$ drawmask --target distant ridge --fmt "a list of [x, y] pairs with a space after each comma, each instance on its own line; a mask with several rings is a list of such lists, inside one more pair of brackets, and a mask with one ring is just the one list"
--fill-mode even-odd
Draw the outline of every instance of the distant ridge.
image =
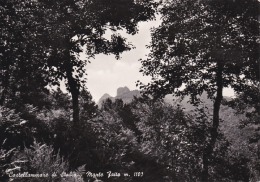
[[[196, 107], [194, 106], [189, 102], [190, 98], [189, 96], [185, 96], [182, 101], [180, 98], [172, 96], [171, 94], [164, 96], [164, 100], [167, 104], [168, 103], [172, 105], [178, 105], [182, 107], [186, 111], [190, 111], [195, 109]], [[213, 103], [212, 100], [211, 100], [208, 98], [206, 93], [201, 93], [203, 94], [197, 97], [201, 100], [202, 104], [203, 105], [207, 107], [212, 107]]]
[[[140, 91], [136, 90], [132, 90], [132, 92], [128, 87], [124, 86], [126, 87], [119, 87], [117, 90], [117, 95], [114, 97], [113, 97], [106, 93], [100, 98], [98, 102], [98, 106], [101, 107], [103, 101], [104, 101], [108, 98], [110, 98], [113, 102], [117, 99], [122, 99], [124, 103], [130, 103], [133, 99], [135, 97], [139, 97], [141, 96]], [[186, 111], [190, 111], [195, 109], [196, 107], [189, 103], [189, 96], [185, 96], [183, 100], [180, 100], [180, 98], [175, 97], [170, 94], [164, 97], [164, 101], [169, 104], [174, 105], [180, 105]], [[206, 93], [202, 93], [202, 95], [197, 98], [200, 98], [201, 100], [203, 105], [211, 110], [213, 109], [213, 101], [208, 98]], [[230, 100], [230, 98], [228, 97], [224, 97], [225, 99]]]

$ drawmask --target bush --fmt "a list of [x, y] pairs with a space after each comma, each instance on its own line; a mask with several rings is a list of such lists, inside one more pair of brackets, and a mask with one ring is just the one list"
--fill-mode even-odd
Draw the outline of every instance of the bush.
[[33, 136], [33, 130], [28, 127], [28, 121], [21, 118], [20, 114], [15, 112], [14, 110], [4, 107], [0, 107], [0, 144], [1, 142], [3, 148], [9, 150], [15, 147], [22, 146], [29, 143], [33, 141], [32, 138], [33, 140], [32, 134]]
[[[58, 176], [53, 178], [50, 176], [55, 173], [57, 174], [61, 174], [63, 172], [67, 172], [68, 170], [68, 162], [63, 159], [64, 158], [59, 155], [59, 153], [55, 153], [53, 147], [51, 146], [47, 146], [46, 144], [42, 144], [35, 142], [34, 142], [32, 146], [30, 148], [26, 148], [22, 151], [18, 153], [14, 156], [12, 160], [15, 161], [24, 161], [26, 162], [20, 164], [19, 167], [19, 173], [22, 173], [27, 172], [30, 174], [48, 174], [49, 177], [46, 178], [13, 178], [14, 181], [28, 181], [28, 179], [33, 182], [48, 181], [61, 181], [60, 175], [56, 175]], [[9, 175], [16, 174], [12, 170], [8, 170]]]

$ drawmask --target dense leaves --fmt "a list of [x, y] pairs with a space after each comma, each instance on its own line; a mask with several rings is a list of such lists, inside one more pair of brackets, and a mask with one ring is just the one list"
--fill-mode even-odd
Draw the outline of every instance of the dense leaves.
[[212, 126], [210, 129], [210, 140], [204, 150], [203, 167], [201, 178], [202, 181], [209, 181], [209, 175], [210, 159], [212, 156], [217, 139], [220, 121], [219, 117], [220, 107], [223, 96], [223, 88], [229, 87], [233, 88], [235, 92], [239, 93], [259, 83], [259, 30], [258, 12], [259, 2], [254, 0], [248, 1], [200, 1], [196, 0], [174, 1], [169, 1], [165, 0], [162, 4], [160, 11], [162, 17], [162, 21], [161, 25], [153, 30], [152, 40], [149, 46], [151, 52], [146, 60], [141, 61], [143, 66], [141, 71], [146, 75], [152, 76], [152, 81], [146, 86], [142, 86], [150, 93], [157, 97], [163, 97], [167, 94], [172, 94], [183, 97], [189, 95], [191, 99], [191, 103], [195, 105], [199, 104], [198, 96], [202, 95], [203, 91], [207, 93], [208, 97], [214, 100], [213, 109]]
[[[259, 112], [258, 25], [258, 1], [222, 1], [206, 0], [162, 1], [157, 3], [149, 0], [59, 0], [55, 1], [47, 0], [2, 0], [0, 4], [0, 123], [0, 181], [11, 181], [9, 175], [25, 172], [32, 173], [58, 173], [56, 177], [29, 179], [36, 181], [75, 181], [80, 182], [98, 180], [94, 177], [86, 175], [87, 171], [106, 174], [99, 180], [108, 181], [149, 181], [153, 182], [164, 181], [201, 181], [201, 174], [207, 169], [208, 181], [256, 181], [260, 180], [259, 161]], [[142, 60], [144, 74], [152, 76], [152, 82], [146, 87], [154, 96], [163, 97], [170, 92], [180, 97], [190, 95], [191, 103], [196, 107], [182, 108], [176, 104], [166, 104], [163, 100], [146, 97], [134, 98], [132, 102], [125, 103], [118, 98], [114, 101], [107, 99], [99, 109], [87, 89], [85, 67], [89, 59], [97, 54], [114, 54], [117, 59], [123, 51], [128, 51], [133, 47], [126, 38], [121, 36], [118, 30], [124, 30], [129, 34], [138, 34], [138, 23], [152, 19], [158, 4], [163, 23], [153, 31], [148, 60]], [[231, 86], [239, 95], [233, 99], [222, 100], [222, 89]], [[208, 107], [205, 103], [198, 102], [202, 92], [213, 99], [215, 104]], [[75, 178], [63, 178], [58, 175], [63, 172], [71, 172], [80, 175]], [[107, 177], [107, 171], [130, 174], [124, 177]], [[59, 85], [63, 80], [70, 94], [62, 92]], [[29, 181], [28, 178], [14, 178], [13, 181]], [[132, 175], [139, 170], [141, 177]], [[225, 105], [220, 107], [222, 101]]]
[[[259, 79], [259, 53], [258, 49], [259, 43], [258, 38], [259, 34], [258, 29], [258, 1], [201, 1], [194, 0], [190, 1], [165, 1], [160, 11], [162, 15], [162, 25], [153, 30], [152, 41], [150, 45], [151, 53], [147, 60], [142, 60], [144, 74], [153, 76], [153, 82], [149, 86], [151, 91], [165, 95], [165, 94], [172, 93], [179, 95], [190, 94], [195, 97], [202, 94], [203, 91], [207, 91], [210, 96], [213, 96], [216, 91], [216, 74], [218, 65], [223, 63], [223, 87], [231, 86], [237, 91], [245, 89]], [[184, 89], [179, 90], [180, 86], [185, 86]]]
[[[126, 39], [116, 32], [116, 30], [125, 29], [130, 34], [135, 34], [137, 31], [137, 23], [141, 21], [146, 21], [153, 18], [155, 11], [156, 3], [149, 1], [135, 1], [131, 0], [123, 1], [120, 0], [103, 2], [99, 1], [76, 0], [78, 1], [60, 0], [55, 2], [38, 0], [39, 1], [28, 0], [23, 2], [6, 0], [1, 3], [1, 14], [3, 21], [1, 24], [2, 33], [1, 42], [1, 76], [2, 74], [1, 87], [2, 92], [1, 99], [1, 106], [4, 102], [10, 86], [10, 80], [14, 75], [23, 82], [29, 82], [29, 78], [33, 78], [33, 83], [42, 88], [48, 84], [53, 85], [59, 85], [61, 80], [66, 80], [66, 85], [68, 90], [72, 96], [73, 117], [75, 122], [79, 122], [79, 110], [78, 101], [80, 88], [84, 86], [85, 80], [85, 71], [84, 67], [87, 63], [89, 58], [99, 53], [110, 54], [115, 54], [118, 59], [119, 55], [122, 51], [130, 50], [131, 46], [126, 43]], [[110, 39], [105, 38], [105, 33], [109, 30], [113, 32]], [[87, 60], [82, 59], [81, 53], [86, 54]], [[31, 82], [24, 85], [35, 86]], [[22, 77], [17, 76], [22, 74]]]

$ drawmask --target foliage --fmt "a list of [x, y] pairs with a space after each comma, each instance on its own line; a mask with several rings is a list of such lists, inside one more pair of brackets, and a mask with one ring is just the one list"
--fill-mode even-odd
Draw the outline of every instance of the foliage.
[[237, 114], [245, 114], [247, 118], [248, 119], [244, 119], [243, 123], [240, 124], [244, 125], [253, 124], [257, 126], [258, 125], [260, 124], [259, 122], [260, 116], [260, 100], [259, 85], [260, 83], [257, 85], [252, 86], [239, 94], [238, 93], [237, 97], [231, 100], [226, 102], [226, 105], [228, 105], [233, 108], [237, 111]]
[[[257, 85], [256, 85], [244, 91], [235, 98], [225, 103], [226, 105], [230, 106], [234, 109], [233, 114], [237, 117], [242, 115], [242, 116], [238, 124], [239, 130], [238, 128], [240, 134], [234, 136], [235, 140], [232, 141], [232, 145], [234, 146], [234, 150], [241, 155], [245, 155], [248, 161], [248, 167], [250, 171], [250, 178], [252, 181], [256, 181], [260, 179], [259, 162], [260, 164], [259, 148], [260, 150], [260, 134], [259, 130], [260, 126], [259, 119], [260, 114], [259, 105], [259, 90]], [[244, 144], [241, 146], [242, 142]]]
[[[68, 161], [64, 160], [64, 158], [60, 156], [60, 154], [54, 151], [53, 147], [45, 144], [42, 144], [35, 142], [29, 147], [31, 148], [26, 148], [22, 151], [16, 153], [13, 158], [14, 161], [20, 161], [20, 165], [16, 166], [18, 167], [20, 173], [27, 172], [30, 174], [46, 174], [50, 175], [46, 178], [29, 178], [31, 182], [32, 181], [38, 182], [39, 181], [71, 181], [71, 182], [76, 180], [78, 182], [82, 181], [83, 182], [83, 180], [81, 176], [83, 171], [82, 170], [80, 166], [77, 171], [73, 172], [74, 171], [69, 171], [69, 165]], [[74, 178], [75, 177], [63, 177], [59, 176], [63, 173], [72, 174], [77, 174], [78, 176]], [[27, 178], [13, 178], [13, 181], [26, 181], [29, 179]], [[11, 175], [16, 173], [12, 170], [7, 170], [7, 174]], [[53, 176], [51, 175], [55, 174], [58, 176]]]
[[192, 181], [196, 180], [200, 169], [201, 151], [203, 147], [201, 145], [204, 141], [204, 139], [199, 137], [201, 135], [195, 135], [195, 132], [203, 134], [204, 130], [198, 126], [193, 128], [191, 127], [193, 122], [182, 110], [183, 109], [177, 107], [175, 108], [160, 101], [149, 101], [133, 102], [133, 112], [141, 119], [137, 124], [138, 128], [142, 133], [140, 144], [140, 150], [144, 153], [156, 159], [166, 170], [166, 181]]
[[[149, 47], [151, 51], [147, 60], [142, 60], [143, 67], [142, 70], [144, 74], [153, 76], [153, 82], [148, 86], [153, 93], [160, 93], [163, 95], [169, 94], [184, 95], [191, 94], [195, 100], [196, 95], [201, 95], [205, 90], [209, 96], [213, 96], [216, 91], [216, 75], [218, 62], [224, 65], [223, 70], [223, 87], [231, 86], [237, 91], [246, 89], [246, 86], [254, 85], [254, 81], [257, 81], [259, 77], [258, 60], [259, 56], [258, 45], [258, 26], [257, 15], [259, 3], [253, 0], [247, 1], [206, 1], [188, 0], [186, 1], [165, 1], [162, 5], [160, 12], [162, 16], [162, 25], [153, 30], [152, 41]], [[177, 89], [184, 85], [185, 89]]]
[[1, 100], [0, 104], [3, 105], [5, 101], [15, 97], [25, 96], [29, 99], [28, 95], [32, 94], [37, 95], [37, 91], [39, 91], [45, 87], [48, 83], [46, 81], [47, 74], [47, 70], [42, 69], [43, 65], [41, 60], [43, 59], [40, 53], [44, 53], [42, 47], [37, 43], [35, 33], [32, 32], [32, 27], [36, 26], [37, 22], [36, 18], [31, 15], [28, 10], [29, 1], [25, 1], [21, 3], [20, 1], [16, 1], [4, 0], [6, 1], [1, 1], [0, 8], [1, 19], [3, 20], [0, 25], [1, 29], [0, 44], [0, 55], [1, 59], [0, 64], [0, 75], [1, 73], [0, 82]]
[[[20, 172], [27, 172], [31, 174], [48, 174], [51, 176], [52, 173], [60, 174], [63, 172], [67, 172], [68, 170], [68, 162], [66, 161], [61, 157], [60, 156], [58, 152], [56, 155], [52, 146], [47, 146], [46, 144], [42, 144], [35, 142], [34, 142], [32, 146], [29, 147], [31, 148], [25, 148], [23, 152], [22, 152], [16, 155], [17, 159], [22, 159], [26, 161], [23, 165], [20, 166], [21, 169]], [[47, 181], [40, 178], [32, 178], [31, 181]], [[15, 179], [15, 181], [25, 181], [29, 179], [27, 179], [19, 180]], [[51, 177], [49, 177], [48, 181], [52, 181], [56, 179], [51, 179]]]
[[[75, 170], [80, 166], [86, 164], [85, 170], [90, 171], [97, 172], [101, 171], [106, 172], [111, 170], [120, 172], [143, 171], [145, 176], [139, 179], [135, 178], [122, 178], [122, 180], [156, 181], [160, 180], [169, 181], [173, 180], [190, 181], [195, 181], [199, 179], [202, 163], [202, 152], [204, 148], [209, 140], [209, 132], [211, 113], [206, 112], [206, 108], [200, 107], [186, 113], [179, 107], [170, 106], [162, 101], [156, 101], [146, 98], [135, 99], [132, 103], [124, 104], [121, 99], [114, 102], [108, 100], [103, 103], [102, 109], [91, 114], [82, 112], [82, 118], [86, 119], [81, 123], [81, 127], [75, 132], [71, 118], [71, 113], [68, 112], [68, 106], [57, 104], [59, 102], [64, 103], [69, 98], [64, 95], [60, 94], [59, 97], [55, 96], [59, 101], [53, 100], [53, 105], [51, 110], [42, 109], [41, 110], [28, 105], [27, 109], [33, 119], [38, 119], [40, 123], [46, 123], [49, 134], [51, 138], [52, 147], [47, 150], [48, 146], [45, 144], [33, 144], [43, 148], [46, 153], [60, 154], [68, 159], [67, 164], [71, 170]], [[236, 144], [237, 135], [233, 137], [236, 125], [232, 130], [227, 130], [230, 144], [225, 141], [221, 134], [218, 139], [212, 160], [211, 171], [211, 180], [221, 181], [233, 181], [247, 179], [249, 174], [257, 177], [256, 170], [257, 163], [248, 161], [254, 161], [254, 151], [240, 150], [242, 145]], [[8, 110], [9, 114], [4, 113], [3, 118], [10, 121], [15, 120], [16, 123], [21, 123], [20, 116], [13, 111]], [[26, 156], [26, 151], [30, 151], [32, 157], [35, 153], [34, 146], [23, 151], [19, 151], [17, 156]], [[31, 164], [23, 165], [21, 169], [27, 169], [28, 165], [38, 166], [34, 162], [41, 159], [35, 158]], [[37, 136], [46, 135], [37, 130], [31, 136], [31, 140]], [[12, 131], [25, 130], [19, 128], [12, 122]], [[91, 101], [82, 100], [83, 105], [87, 104], [87, 108], [91, 107]], [[238, 131], [243, 139], [246, 131]], [[24, 161], [22, 157], [17, 157], [15, 161]], [[7, 142], [5, 147], [12, 147]], [[10, 136], [4, 134], [8, 141]], [[24, 141], [28, 141], [28, 139], [19, 137]], [[229, 114], [234, 111], [227, 110]], [[229, 120], [235, 120], [235, 116]], [[25, 126], [32, 128], [30, 124]], [[41, 157], [45, 160], [46, 155]], [[7, 163], [9, 166], [12, 162]], [[239, 171], [239, 175], [235, 174]]]
[[196, 0], [174, 1], [169, 1], [165, 0], [162, 4], [160, 11], [162, 18], [162, 25], [154, 29], [152, 35], [152, 40], [149, 46], [151, 52], [146, 60], [142, 60], [142, 67], [141, 71], [146, 75], [152, 76], [152, 81], [146, 86], [141, 86], [148, 90], [148, 92], [158, 97], [162, 97], [168, 94], [173, 94], [177, 96], [183, 96], [190, 95], [192, 104], [198, 105], [199, 101], [198, 97], [204, 92], [214, 101], [212, 124], [210, 131], [210, 140], [203, 153], [203, 167], [201, 175], [201, 181], [208, 181], [209, 177], [210, 159], [213, 153], [219, 132], [218, 131], [220, 121], [219, 117], [220, 107], [223, 96], [223, 88], [228, 87], [234, 88], [235, 92], [240, 92], [259, 82], [259, 55], [258, 8], [260, 3], [254, 0], [248, 1], [200, 1]]
[[16, 166], [24, 161], [13, 161], [12, 158], [17, 149], [14, 148], [9, 150], [0, 149], [0, 180], [4, 182], [8, 181], [8, 176], [7, 171], [18, 171], [20, 168]]
[[28, 126], [28, 121], [21, 118], [19, 113], [17, 113], [13, 110], [4, 107], [0, 107], [0, 126], [1, 134], [0, 141], [2, 145], [2, 147], [9, 150], [15, 147], [27, 145], [32, 141], [33, 134], [33, 130]]
[[125, 156], [127, 152], [129, 152], [131, 145], [135, 146], [136, 140], [135, 135], [130, 129], [126, 127], [118, 113], [117, 107], [113, 102], [109, 108], [107, 103], [111, 103], [111, 100], [107, 100], [103, 105], [103, 109], [98, 113], [97, 117], [93, 118], [89, 123], [93, 137], [92, 140], [96, 138], [96, 150], [100, 152], [94, 152], [97, 156], [98, 161], [99, 161], [98, 165], [101, 165], [96, 169], [100, 169], [104, 170], [106, 169], [115, 170], [124, 170], [131, 162], [124, 161]]
[[96, 104], [93, 100], [92, 96], [91, 95], [88, 91], [83, 89], [80, 93], [79, 104], [79, 105], [81, 109], [80, 116], [80, 120], [83, 122], [85, 122], [90, 119], [96, 116], [98, 110], [98, 106]]
[[[138, 33], [138, 22], [152, 19], [158, 4], [153, 1], [145, 0], [138, 1], [130, 0], [91, 1], [87, 0], [66, 1], [34, 0], [2, 0], [0, 4], [0, 30], [0, 103], [0, 181], [8, 181], [8, 174], [17, 172], [48, 173], [75, 172], [81, 174], [88, 170], [94, 172], [116, 171], [121, 173], [143, 171], [145, 175], [141, 178], [132, 177], [120, 178], [120, 181], [201, 181], [201, 173], [206, 163], [210, 181], [259, 181], [259, 105], [258, 32], [257, 9], [260, 3], [255, 0], [241, 1], [189, 0], [161, 1], [160, 11], [162, 18], [162, 25], [153, 30], [150, 54], [147, 60], [142, 60], [144, 74], [153, 76], [152, 81], [147, 87], [148, 93], [161, 97], [171, 92], [179, 97], [190, 95], [191, 102], [196, 108], [188, 113], [178, 106], [171, 106], [160, 100], [154, 100], [147, 97], [135, 98], [132, 102], [127, 104], [118, 99], [113, 102], [107, 99], [99, 110], [86, 88], [84, 68], [90, 58], [100, 53], [113, 54], [118, 58], [122, 52], [134, 47], [117, 32], [124, 29], [129, 34]], [[222, 88], [231, 86], [239, 95], [234, 100], [222, 102], [234, 107], [220, 106], [222, 101]], [[207, 108], [200, 103], [198, 96], [206, 92], [209, 97], [215, 101], [214, 105]], [[75, 181], [93, 180], [84, 176], [77, 179], [65, 178], [31, 179], [37, 181]], [[50, 86], [58, 85], [62, 79], [71, 95], [62, 92], [59, 87], [46, 88]], [[101, 178], [105, 181], [118, 181], [118, 178]], [[111, 39], [106, 36], [107, 32], [112, 34]], [[15, 181], [25, 181], [29, 179], [15, 179]], [[244, 121], [239, 128], [239, 119]], [[78, 121], [76, 125], [74, 121], [78, 114]], [[82, 60], [84, 54], [87, 60]]]
[[[54, 2], [40, 0], [38, 1], [28, 0], [24, 2], [6, 0], [1, 3], [1, 11], [3, 11], [3, 19], [5, 20], [1, 25], [4, 31], [1, 40], [1, 55], [4, 59], [1, 59], [3, 80], [1, 82], [3, 93], [1, 96], [1, 105], [3, 104], [7, 93], [10, 88], [10, 81], [12, 74], [16, 74], [22, 75], [22, 83], [30, 84], [28, 81], [29, 75], [42, 89], [46, 84], [55, 85], [59, 85], [61, 80], [65, 80], [67, 88], [72, 96], [73, 117], [76, 123], [79, 121], [79, 111], [78, 100], [80, 87], [84, 87], [85, 82], [84, 75], [85, 71], [84, 67], [88, 61], [80, 59], [80, 53], [85, 53], [88, 58], [100, 53], [108, 54], [113, 53], [118, 59], [120, 53], [130, 49], [130, 45], [126, 43], [126, 39], [121, 36], [116, 30], [126, 29], [128, 34], [135, 34], [137, 31], [137, 23], [141, 21], [146, 21], [154, 17], [155, 9], [156, 3], [147, 0], [141, 1], [128, 0], [126, 1], [116, 0], [106, 3], [99, 1], [90, 1], [86, 0], [68, 1], [58, 0]], [[105, 34], [107, 29], [113, 32], [110, 39], [105, 38]], [[14, 49], [19, 54], [13, 54], [12, 44], [17, 45]], [[18, 43], [16, 38], [21, 38]], [[10, 58], [11, 62], [7, 62]], [[83, 51], [83, 46], [86, 51]]]
[[[94, 125], [97, 134], [101, 135], [102, 141], [105, 141], [104, 150], [108, 152], [104, 155], [109, 155], [113, 152], [112, 159], [117, 161], [108, 161], [108, 163], [116, 165], [121, 164], [120, 169], [136, 170], [141, 169], [146, 175], [141, 181], [149, 180], [154, 181], [162, 180], [167, 181], [175, 180], [188, 181], [193, 181], [197, 179], [200, 170], [201, 152], [205, 139], [204, 134], [205, 130], [205, 123], [201, 122], [196, 125], [192, 125], [193, 121], [179, 108], [175, 108], [160, 101], [153, 101], [147, 98], [135, 99], [131, 104], [124, 104], [121, 99], [114, 102], [108, 99], [103, 103], [100, 117], [98, 122]], [[113, 145], [119, 151], [114, 153]], [[119, 157], [115, 157], [122, 153]]]

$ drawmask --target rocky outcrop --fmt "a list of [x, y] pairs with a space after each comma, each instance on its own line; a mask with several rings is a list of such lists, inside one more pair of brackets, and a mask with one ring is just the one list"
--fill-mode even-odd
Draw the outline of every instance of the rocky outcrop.
[[132, 91], [127, 87], [119, 87], [117, 90], [117, 95], [114, 97], [113, 97], [108, 94], [107, 93], [102, 96], [99, 100], [98, 102], [98, 106], [101, 107], [103, 101], [104, 101], [108, 98], [109, 98], [113, 101], [115, 101], [117, 99], [122, 99], [124, 103], [130, 103], [134, 97], [138, 97], [142, 94], [140, 94], [140, 91], [136, 90], [132, 90]]

